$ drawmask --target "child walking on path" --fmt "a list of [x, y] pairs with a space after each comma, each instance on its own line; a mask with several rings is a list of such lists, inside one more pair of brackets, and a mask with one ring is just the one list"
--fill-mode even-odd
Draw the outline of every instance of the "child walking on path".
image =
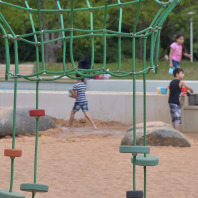
[[187, 57], [187, 58], [191, 58], [191, 55], [187, 53], [185, 49], [183, 43], [184, 45], [184, 41], [185, 39], [184, 34], [180, 33], [178, 34], [177, 34], [175, 38], [175, 42], [171, 44], [170, 49], [169, 60], [170, 62], [169, 67], [174, 69], [180, 67], [180, 63], [182, 56], [183, 55]]
[[192, 93], [193, 93], [193, 89], [187, 85], [186, 84], [182, 79], [184, 78], [184, 73], [183, 69], [179, 68], [176, 68], [173, 72], [174, 78], [175, 79], [170, 82], [170, 88], [169, 99], [168, 103], [169, 103], [171, 118], [172, 116], [172, 123], [174, 128], [179, 131], [180, 130], [181, 118], [181, 108], [180, 103], [181, 91], [182, 87], [184, 87], [188, 89]]
[[[90, 122], [91, 123], [94, 130], [98, 129], [97, 128], [93, 120], [89, 114], [88, 111], [88, 102], [86, 98], [85, 92], [86, 90], [86, 86], [84, 82], [84, 79], [79, 79], [75, 85], [74, 84], [73, 89], [68, 90], [71, 92], [71, 97], [76, 98], [75, 101], [74, 106], [71, 112], [70, 116], [69, 129], [72, 129], [73, 125], [74, 117], [75, 113], [81, 109], [82, 109], [83, 112], [85, 116]], [[80, 77], [80, 75], [76, 74], [76, 77]]]

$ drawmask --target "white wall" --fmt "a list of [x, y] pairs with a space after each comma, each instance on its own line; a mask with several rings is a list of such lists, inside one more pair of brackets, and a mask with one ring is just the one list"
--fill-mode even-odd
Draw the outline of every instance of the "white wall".
[[[133, 123], [133, 97], [132, 93], [128, 92], [87, 92], [87, 98], [89, 102], [89, 111], [92, 117], [99, 120], [108, 121], [117, 121], [129, 124]], [[46, 113], [56, 118], [68, 120], [72, 107], [73, 107], [74, 99], [68, 97], [66, 92], [57, 92], [41, 91], [39, 97], [39, 108], [46, 110]], [[171, 121], [168, 104], [168, 95], [147, 94], [147, 121], [161, 121], [165, 122], [170, 123]], [[35, 108], [35, 91], [18, 91], [17, 106], [25, 106]], [[13, 91], [0, 91], [0, 107], [5, 106], [13, 106]], [[136, 101], [137, 102], [136, 109], [137, 119], [136, 117], [137, 123], [143, 122], [143, 94], [137, 94]], [[77, 113], [76, 118], [78, 119], [83, 117], [83, 113]]]

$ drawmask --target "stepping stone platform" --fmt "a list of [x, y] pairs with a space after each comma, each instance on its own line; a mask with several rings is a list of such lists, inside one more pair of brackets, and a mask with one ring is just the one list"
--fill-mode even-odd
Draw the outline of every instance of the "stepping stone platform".
[[[146, 155], [146, 157], [143, 156], [145, 155], [139, 155], [137, 156], [136, 157], [136, 165], [143, 166], [155, 166], [159, 164], [159, 158], [155, 156], [151, 155]], [[131, 162], [132, 164], [133, 162], [134, 157], [132, 155]]]
[[20, 185], [20, 190], [30, 192], [36, 193], [37, 192], [42, 192], [40, 193], [48, 192], [48, 186], [43, 184], [26, 183], [24, 183]]
[[17, 192], [9, 192], [9, 190], [6, 190], [0, 189], [0, 198], [25, 198], [25, 195], [22, 194]]

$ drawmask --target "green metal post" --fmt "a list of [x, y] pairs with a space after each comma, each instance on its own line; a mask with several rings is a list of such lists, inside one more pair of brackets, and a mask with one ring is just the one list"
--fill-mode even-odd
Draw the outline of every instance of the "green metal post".
[[45, 70], [45, 64], [44, 49], [44, 36], [42, 32], [41, 33], [42, 29], [41, 16], [40, 4], [40, 0], [37, 0], [38, 17], [39, 27], [41, 42], [41, 51], [42, 65], [43, 72], [47, 72]]
[[94, 53], [94, 41], [93, 26], [93, 10], [91, 6], [90, 5], [89, 0], [86, 0], [88, 6], [90, 10], [90, 28], [92, 32], [91, 33], [91, 39], [92, 53], [91, 58], [92, 56], [91, 61], [91, 67], [90, 67], [92, 70], [94, 63], [94, 58], [95, 60]]
[[[144, 97], [143, 103], [144, 111], [144, 146], [146, 146], [146, 75], [144, 72], [143, 76], [143, 80], [144, 94], [143, 93]], [[146, 50], [147, 38], [144, 38], [144, 47], [143, 51], [144, 49], [143, 58], [143, 71], [146, 67]], [[146, 198], [146, 180], [147, 182], [146, 175], [146, 166], [144, 166], [144, 198]], [[144, 154], [144, 157], [146, 157], [146, 154]]]
[[[63, 70], [66, 71], [66, 64], [65, 66], [66, 58], [66, 44], [65, 33], [66, 32], [62, 31], [63, 43]], [[60, 16], [61, 24], [61, 28], [64, 29], [64, 21], [63, 14], [63, 10], [60, 5], [60, 1], [58, 0], [57, 1], [57, 5], [60, 11]]]
[[10, 59], [9, 50], [9, 46], [8, 39], [6, 38], [4, 39], [5, 45], [6, 59], [6, 72], [5, 79], [7, 82], [8, 78], [8, 74], [10, 71]]
[[107, 33], [106, 27], [107, 17], [107, 12], [108, 8], [107, 10], [108, 6], [108, 0], [106, 0], [105, 3], [105, 11], [104, 15], [103, 30], [103, 46], [104, 44], [103, 51], [103, 64], [102, 68], [104, 69], [106, 65], [106, 53], [107, 49], [106, 51], [107, 35], [106, 37]]
[[72, 64], [73, 68], [76, 68], [73, 55], [73, 30], [74, 32], [73, 27], [74, 12], [74, 0], [71, 0], [71, 11], [70, 26], [70, 57]]
[[[121, 36], [118, 35], [118, 71], [120, 71], [121, 67], [121, 57], [122, 59], [121, 54], [122, 50], [121, 49]], [[118, 0], [118, 4], [120, 4], [120, 10], [119, 23], [119, 27], [118, 30], [120, 34], [122, 30], [122, 15], [123, 11], [121, 2], [119, 1], [121, 0]]]
[[[132, 63], [133, 67], [132, 68], [132, 72], [134, 73], [133, 78], [133, 146], [136, 146], [136, 84], [135, 67], [135, 37], [133, 37], [132, 42]], [[133, 189], [135, 192], [136, 188], [136, 156], [134, 156], [133, 161], [134, 159], [133, 168]]]
[[[16, 124], [16, 111], [17, 95], [17, 78], [15, 78], [14, 87], [14, 97], [13, 112], [13, 128], [12, 143], [12, 149], [15, 149], [15, 140]], [[10, 188], [9, 192], [12, 192], [13, 187], [14, 173], [14, 158], [11, 158], [11, 173], [10, 184]]]
[[[12, 149], [15, 149], [15, 141], [16, 125], [16, 113], [17, 97], [17, 77], [15, 77], [14, 90], [14, 97], [13, 114], [13, 130], [12, 145]], [[19, 72], [18, 55], [18, 47], [17, 40], [14, 40], [14, 44], [15, 58], [15, 74], [18, 74]], [[12, 192], [13, 187], [14, 171], [14, 158], [11, 158], [11, 173], [10, 186], [10, 190], [8, 191]]]

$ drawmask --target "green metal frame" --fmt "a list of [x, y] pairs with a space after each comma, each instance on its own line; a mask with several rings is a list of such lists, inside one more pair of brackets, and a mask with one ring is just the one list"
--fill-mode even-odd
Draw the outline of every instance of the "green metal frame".
[[[54, 81], [66, 76], [73, 79], [77, 79], [75, 76], [76, 73], [84, 77], [93, 77], [99, 74], [109, 74], [116, 77], [122, 77], [146, 74], [153, 70], [154, 73], [157, 73], [160, 38], [161, 29], [164, 22], [168, 15], [181, 0], [172, 0], [164, 2], [153, 0], [161, 6], [157, 14], [151, 23], [149, 27], [143, 30], [136, 32], [141, 5], [146, 0], [135, 0], [123, 3], [118, 0], [118, 4], [109, 4], [109, 0], [106, 0], [104, 6], [95, 7], [91, 7], [89, 0], [86, 0], [87, 8], [74, 8], [74, 0], [71, 0], [71, 9], [61, 9], [60, 0], [57, 0], [57, 5], [58, 9], [40, 9], [40, 1], [37, 0], [37, 9], [30, 8], [27, 0], [25, 0], [26, 7], [16, 5], [2, 1], [2, 4], [29, 12], [33, 32], [22, 35], [15, 35], [5, 18], [0, 13], [0, 29], [2, 30], [5, 41], [6, 61], [7, 68], [6, 71], [6, 81], [8, 78], [15, 78], [16, 76], [32, 81]], [[8, 38], [13, 39], [16, 44], [18, 41], [27, 43], [31, 45], [35, 45], [36, 50], [41, 49], [41, 53], [42, 71], [37, 71], [31, 75], [22, 75], [19, 71], [14, 74], [10, 73], [9, 58], [9, 51]], [[134, 64], [135, 60], [133, 60], [133, 66], [131, 72], [122, 71], [121, 68], [122, 63], [121, 58], [121, 38], [132, 38], [132, 47], [134, 50], [136, 39], [149, 37], [151, 35], [150, 58], [150, 65], [144, 67], [142, 71], [134, 71], [135, 66]], [[91, 44], [92, 48], [91, 53], [91, 67], [89, 70], [79, 69], [76, 67], [73, 56], [73, 39], [81, 38], [83, 37], [91, 37]], [[63, 70], [58, 72], [48, 71], [45, 66], [44, 47], [46, 44], [58, 41], [58, 40], [62, 40], [63, 44]], [[106, 47], [107, 37], [118, 37], [118, 55], [119, 59], [118, 64], [118, 68], [114, 71], [108, 71], [106, 68], [106, 55], [107, 51]], [[128, 6], [138, 3], [137, 13], [133, 31], [132, 33], [125, 33], [121, 31], [122, 24], [123, 6]], [[51, 30], [42, 30], [41, 12], [59, 12], [61, 24], [61, 29]], [[74, 12], [78, 12], [81, 11], [90, 11], [90, 30], [84, 29], [78, 29], [73, 27], [73, 22]], [[108, 8], [112, 7], [120, 7], [119, 26], [118, 31], [113, 31], [106, 28], [106, 23]], [[104, 46], [103, 53], [103, 62], [100, 68], [94, 68], [94, 37], [103, 37]], [[103, 29], [94, 30], [93, 25], [93, 12], [98, 9], [104, 9], [104, 20]], [[73, 69], [67, 69], [65, 61], [66, 47], [66, 40], [70, 40], [70, 58], [72, 63]], [[62, 32], [62, 37], [56, 38], [49, 41], [44, 41], [44, 33], [53, 33]], [[63, 16], [67, 12], [71, 12], [70, 24], [70, 28], [65, 28]], [[35, 31], [34, 22], [31, 14], [37, 12], [39, 24], [39, 31]], [[44, 78], [38, 77], [47, 74], [59, 75], [54, 79], [49, 78]], [[30, 36], [34, 36], [34, 41], [30, 41], [26, 38]], [[85, 34], [74, 36], [74, 32], [80, 32]], [[36, 51], [37, 63], [39, 65], [39, 55]], [[65, 32], [70, 32], [70, 36], [65, 36]], [[8, 29], [10, 33], [6, 33], [4, 26]], [[154, 53], [156, 54], [155, 63], [153, 60]], [[41, 41], [39, 43], [36, 36], [39, 36]], [[132, 58], [134, 55], [135, 51], [133, 50]]]
[[[36, 82], [36, 109], [39, 109], [39, 81], [54, 81], [66, 76], [72, 79], [77, 79], [87, 77], [93, 77], [99, 74], [109, 74], [116, 77], [121, 77], [132, 76], [133, 80], [133, 146], [136, 146], [136, 75], [143, 75], [144, 98], [143, 102], [144, 116], [144, 146], [146, 146], [146, 75], [152, 70], [155, 74], [157, 73], [159, 49], [160, 45], [160, 37], [162, 26], [164, 22], [170, 13], [182, 0], [171, 0], [164, 2], [157, 0], [152, 0], [161, 6], [161, 7], [148, 28], [137, 32], [137, 28], [139, 16], [141, 10], [141, 6], [145, 0], [134, 0], [123, 3], [119, 0], [117, 0], [117, 4], [109, 4], [109, 0], [104, 0], [104, 6], [95, 7], [91, 7], [89, 0], [85, 0], [87, 4], [87, 8], [74, 8], [74, 0], [71, 0], [71, 9], [61, 9], [60, 0], [57, 0], [57, 5], [58, 9], [40, 9], [40, 0], [37, 0], [37, 9], [30, 8], [27, 0], [25, 0], [25, 7], [20, 6], [4, 1], [0, 1], [0, 9], [2, 4], [8, 7], [13, 7], [20, 10], [28, 11], [32, 29], [32, 33], [21, 35], [16, 35], [0, 11], [0, 29], [4, 39], [6, 58], [6, 63], [5, 80], [14, 79], [15, 84], [14, 87], [13, 122], [13, 130], [12, 149], [15, 148], [16, 109], [17, 101], [17, 82], [19, 77], [27, 80]], [[26, 75], [20, 74], [19, 68], [18, 51], [18, 41], [25, 42], [31, 45], [35, 45], [36, 55], [36, 72], [31, 75]], [[44, 47], [46, 44], [58, 41], [58, 40], [62, 40], [63, 44], [63, 70], [58, 72], [53, 72], [46, 69], [44, 56], [45, 52]], [[73, 55], [73, 40], [82, 38], [84, 37], [91, 38], [91, 65], [90, 69], [80, 69], [76, 67]], [[106, 62], [107, 48], [106, 50], [107, 37], [118, 37], [118, 68], [113, 71], [108, 71], [106, 68]], [[122, 32], [122, 28], [123, 6], [128, 6], [134, 4], [138, 4], [135, 23], [134, 24], [133, 33], [126, 33]], [[121, 70], [122, 62], [122, 45], [122, 38], [131, 38], [132, 44], [132, 66], [130, 72], [123, 71]], [[60, 14], [61, 29], [51, 30], [42, 30], [41, 12], [58, 13]], [[74, 12], [78, 12], [81, 11], [90, 11], [90, 30], [74, 28]], [[104, 48], [103, 49], [103, 61], [100, 68], [94, 68], [94, 37], [103, 37]], [[114, 31], [107, 29], [107, 19], [108, 9], [114, 7], [120, 7], [119, 12], [119, 24], [118, 31]], [[136, 71], [135, 56], [136, 44], [136, 40], [141, 38], [143, 39], [143, 66], [142, 71]], [[104, 9], [104, 14], [103, 29], [94, 30], [93, 11], [99, 9]], [[36, 132], [35, 149], [34, 172], [34, 185], [37, 181], [37, 164], [38, 142], [39, 119], [36, 117]], [[15, 73], [10, 73], [10, 63], [9, 40], [10, 39], [14, 41], [15, 63]], [[66, 40], [70, 40], [70, 57], [73, 69], [67, 69], [65, 57], [67, 48], [66, 44]], [[44, 41], [44, 33], [57, 33], [61, 31], [63, 36], [49, 41]], [[150, 65], [146, 67], [146, 49], [148, 37], [151, 37], [150, 56]], [[133, 153], [133, 190], [136, 191], [136, 154]], [[10, 188], [9, 192], [12, 194], [14, 174], [14, 157], [11, 160], [11, 171]], [[68, 12], [70, 13], [70, 28], [65, 28], [64, 23], [64, 13]], [[38, 18], [39, 26], [39, 30], [36, 31], [33, 19], [32, 13], [36, 13]], [[146, 166], [144, 166], [144, 198], [146, 198]], [[55, 78], [40, 78], [46, 74], [52, 74], [59, 76]], [[42, 71], [39, 71], [39, 64], [40, 58], [42, 63]], [[30, 41], [26, 38], [34, 35], [34, 41]], [[80, 32], [85, 34], [74, 36], [74, 32]], [[66, 32], [70, 32], [70, 36], [66, 36]], [[75, 74], [79, 74], [81, 77], [75, 77]], [[39, 57], [39, 49], [41, 52], [41, 57]], [[33, 191], [32, 198], [34, 198], [35, 194]], [[144, 157], [147, 157], [146, 153], [144, 153]], [[38, 42], [38, 37], [40, 38], [40, 42]], [[9, 33], [6, 32], [7, 29]]]

